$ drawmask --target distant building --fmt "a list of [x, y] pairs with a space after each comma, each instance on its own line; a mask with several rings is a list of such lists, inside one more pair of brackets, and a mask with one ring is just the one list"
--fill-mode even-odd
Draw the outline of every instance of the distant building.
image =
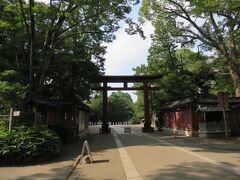
[[70, 129], [74, 131], [76, 136], [80, 136], [88, 131], [88, 125], [90, 113], [92, 112], [90, 107], [89, 107], [80, 101], [49, 101], [35, 98], [31, 100], [31, 101], [35, 117], [34, 119], [36, 123], [37, 124], [48, 127], [52, 126], [56, 126]]
[[[163, 125], [163, 129], [165, 133], [170, 134], [174, 134], [190, 136], [208, 137], [225, 136], [225, 128], [223, 116], [222, 108], [219, 107], [218, 98], [187, 98], [185, 99], [173, 102], [161, 108], [161, 112], [163, 115], [161, 120]], [[233, 136], [240, 136], [240, 98], [229, 98], [229, 106], [226, 111], [228, 132]]]

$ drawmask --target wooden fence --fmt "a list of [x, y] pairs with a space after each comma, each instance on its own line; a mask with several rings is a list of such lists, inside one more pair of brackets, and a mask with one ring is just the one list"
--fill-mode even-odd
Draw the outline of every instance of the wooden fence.
[[0, 120], [4, 120], [9, 121], [10, 116], [8, 115], [0, 115]]
[[225, 126], [223, 121], [218, 122], [216, 121], [211, 121], [213, 122], [209, 122], [205, 123], [206, 122], [199, 123], [199, 130], [206, 131], [223, 131], [225, 130]]

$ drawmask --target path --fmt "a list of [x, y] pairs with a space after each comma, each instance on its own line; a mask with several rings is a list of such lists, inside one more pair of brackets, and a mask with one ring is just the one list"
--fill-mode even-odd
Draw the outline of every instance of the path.
[[[132, 134], [124, 134], [123, 127], [121, 126], [112, 126], [115, 132], [110, 135], [97, 135], [99, 138], [96, 142], [95, 146], [103, 146], [101, 143], [105, 144], [105, 149], [104, 147], [96, 151], [97, 147], [92, 149], [96, 154], [92, 157], [101, 161], [101, 159], [106, 159], [109, 161], [90, 165], [92, 164], [83, 164], [76, 169], [75, 174], [79, 173], [79, 179], [148, 179], [154, 180], [161, 179], [220, 179], [225, 176], [228, 179], [240, 179], [240, 144], [221, 144], [213, 143], [209, 144], [210, 140], [194, 138], [180, 137], [175, 138], [171, 137], [164, 137], [157, 133], [151, 134], [142, 134], [139, 127], [133, 127], [134, 131]], [[133, 171], [129, 171], [125, 166], [130, 166]], [[112, 145], [106, 145], [106, 140]], [[115, 170], [117, 164], [119, 165], [117, 171]], [[121, 143], [117, 147], [116, 143]], [[121, 155], [122, 150], [125, 155]], [[128, 160], [124, 159], [127, 155]], [[114, 143], [113, 144], [114, 138], [116, 142]], [[97, 155], [97, 152], [102, 155]]]
[[[112, 126], [113, 130], [112, 134], [107, 134], [103, 135], [98, 133], [100, 126], [90, 126], [90, 130], [91, 134], [87, 138], [91, 149], [93, 153], [93, 164], [81, 164], [75, 169], [69, 179], [92, 180], [157, 180], [161, 179], [166, 180], [182, 179], [186, 180], [199, 179], [210, 180], [221, 179], [236, 180], [240, 179], [240, 141], [224, 140], [218, 140], [202, 138], [180, 137], [175, 138], [170, 136], [164, 136], [158, 132], [150, 134], [142, 133], [140, 126], [132, 126], [133, 133], [129, 134], [124, 134], [123, 126]], [[81, 148], [83, 141], [79, 141], [74, 144], [65, 147], [62, 157], [53, 162], [43, 164], [34, 166], [16, 167], [0, 167], [0, 180], [11, 179], [59, 179], [65, 179], [78, 155], [81, 153]]]

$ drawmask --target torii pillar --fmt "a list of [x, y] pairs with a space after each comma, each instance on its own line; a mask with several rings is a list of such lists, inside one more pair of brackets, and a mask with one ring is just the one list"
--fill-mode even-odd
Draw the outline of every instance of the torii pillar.
[[148, 84], [145, 80], [145, 82], [143, 82], [144, 99], [144, 118], [145, 122], [144, 123], [144, 127], [142, 129], [143, 132], [153, 132], [154, 130], [154, 129], [151, 125], [151, 119], [149, 111], [149, 89]]
[[110, 131], [108, 123], [108, 100], [107, 91], [108, 93], [107, 88], [107, 82], [103, 82], [103, 116], [102, 129], [102, 133], [104, 134], [111, 133], [108, 131]]

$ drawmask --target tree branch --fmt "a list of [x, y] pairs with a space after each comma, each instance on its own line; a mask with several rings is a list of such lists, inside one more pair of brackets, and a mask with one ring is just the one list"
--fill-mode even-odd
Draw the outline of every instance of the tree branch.
[[27, 35], [30, 43], [30, 39], [31, 39], [29, 27], [27, 21], [23, 8], [22, 0], [19, 0], [20, 8], [21, 13], [24, 21], [25, 29], [26, 27]]

